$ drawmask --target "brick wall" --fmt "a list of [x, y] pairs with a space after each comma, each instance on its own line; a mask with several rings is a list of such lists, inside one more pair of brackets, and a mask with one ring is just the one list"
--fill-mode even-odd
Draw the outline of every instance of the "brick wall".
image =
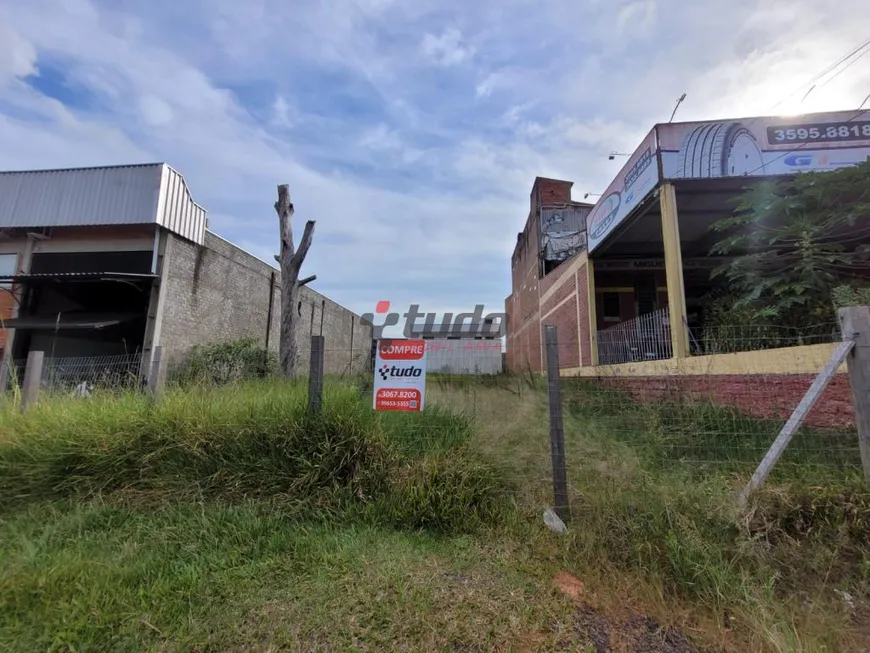
[[[628, 390], [636, 400], [644, 402], [656, 402], [665, 398], [689, 400], [708, 400], [718, 405], [731, 407], [753, 417], [786, 421], [816, 377], [811, 374], [800, 375], [776, 374], [770, 375], [692, 375], [683, 376], [600, 378], [603, 384]], [[837, 374], [806, 419], [805, 425], [820, 428], [840, 428], [854, 426], [854, 418], [849, 381], [847, 374]]]
[[530, 369], [534, 371], [540, 371], [544, 370], [542, 352], [542, 334], [540, 320], [536, 319], [526, 330], [526, 347], [524, 352], [526, 361], [525, 369]]
[[[549, 297], [542, 303], [541, 310], [541, 314], [545, 317], [561, 303], [576, 293], [576, 283], [574, 274], [566, 275], [564, 274], [560, 276], [567, 280], [558, 285]], [[550, 274], [553, 275], [557, 274], [557, 271]]]
[[[505, 302], [508, 321], [506, 366], [509, 371], [542, 371], [542, 323], [551, 324], [556, 320], [564, 353], [560, 349], [560, 366], [565, 367], [577, 367], [580, 356], [577, 341], [577, 303], [569, 298], [576, 296], [576, 282], [573, 272], [569, 273], [570, 262], [565, 262], [545, 277], [540, 278], [540, 227], [538, 219], [539, 206], [570, 203], [572, 182], [537, 177], [530, 196], [530, 211], [523, 231], [519, 236], [511, 261], [512, 292]], [[562, 282], [564, 282], [542, 306], [541, 295]], [[569, 340], [574, 351], [567, 349]], [[556, 309], [563, 300], [563, 305]]]
[[556, 326], [560, 369], [576, 367], [580, 365], [580, 352], [577, 340], [577, 311], [576, 294], [572, 292], [570, 299], [544, 319], [544, 324]]
[[[165, 295], [160, 340], [170, 357], [181, 355], [196, 344], [252, 337], [265, 344], [269, 307], [271, 266], [207, 231], [203, 247], [171, 235], [167, 255], [168, 278], [162, 291]], [[305, 286], [300, 291], [296, 309], [298, 313], [297, 342], [303, 362], [307, 360], [311, 334], [323, 334], [326, 339], [325, 369], [329, 373], [341, 373], [353, 364], [353, 369], [364, 369], [368, 366], [371, 346], [371, 328], [360, 324], [360, 317]], [[280, 274], [276, 273], [273, 294], [273, 315], [268, 339], [270, 348], [278, 350], [281, 307]], [[307, 361], [301, 366], [307, 370]]]
[[[9, 288], [0, 288], [0, 319], [5, 320], [12, 317], [15, 305], [15, 301], [11, 292], [11, 287]], [[5, 329], [0, 328], [0, 350], [4, 349], [7, 341], [7, 334]]]
[[539, 200], [541, 206], [545, 206], [553, 204], [571, 203], [571, 190], [574, 182], [561, 180], [542, 178], [538, 177], [535, 181], [532, 192], [532, 201], [533, 207], [536, 200]]

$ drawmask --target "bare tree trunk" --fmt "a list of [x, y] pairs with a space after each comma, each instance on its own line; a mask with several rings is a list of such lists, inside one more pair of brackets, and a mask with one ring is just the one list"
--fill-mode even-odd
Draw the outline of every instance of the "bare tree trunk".
[[312, 276], [300, 281], [298, 276], [305, 257], [311, 244], [315, 225], [315, 221], [307, 220], [298, 250], [294, 250], [292, 227], [291, 223], [294, 210], [290, 197], [288, 184], [278, 185], [278, 200], [274, 205], [278, 216], [281, 242], [280, 247], [280, 254], [275, 257], [281, 268], [281, 315], [279, 345], [279, 356], [281, 373], [285, 376], [295, 376], [297, 372], [297, 364], [296, 321], [299, 315], [296, 308], [298, 289], [316, 278]]

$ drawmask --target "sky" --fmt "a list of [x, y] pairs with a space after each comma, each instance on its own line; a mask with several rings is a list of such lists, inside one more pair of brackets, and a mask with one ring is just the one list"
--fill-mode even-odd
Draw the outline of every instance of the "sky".
[[870, 92], [870, 56], [855, 60], [843, 73], [820, 79], [806, 99], [807, 81], [870, 37], [866, 0], [766, 2], [757, 0], [335, 0], [0, 0], [0, 170], [125, 164], [164, 161], [183, 174], [195, 200], [210, 212], [210, 229], [270, 263], [278, 249], [278, 222], [273, 208], [277, 184], [288, 183], [296, 210], [294, 228], [300, 236], [305, 220], [316, 220], [315, 237], [301, 276], [318, 275], [311, 287], [358, 313], [371, 312], [379, 300], [390, 300], [394, 311], [415, 303], [428, 312], [502, 311], [510, 288], [510, 257], [529, 212], [529, 194], [536, 175], [571, 180], [575, 199], [604, 190], [622, 163], [607, 159], [609, 151], [632, 152], [655, 122], [666, 122], [679, 95], [687, 93], [676, 119], [695, 120], [856, 108]]

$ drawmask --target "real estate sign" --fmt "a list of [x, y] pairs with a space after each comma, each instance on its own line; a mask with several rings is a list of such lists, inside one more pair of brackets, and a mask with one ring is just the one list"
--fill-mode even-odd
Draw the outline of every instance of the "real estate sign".
[[423, 408], [425, 396], [426, 360], [426, 341], [405, 339], [380, 339], [377, 345], [375, 361], [373, 399], [373, 409], [379, 410], [420, 412]]

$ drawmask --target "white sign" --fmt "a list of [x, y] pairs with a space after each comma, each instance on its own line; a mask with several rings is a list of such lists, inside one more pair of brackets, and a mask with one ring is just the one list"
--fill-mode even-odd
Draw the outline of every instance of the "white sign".
[[804, 171], [826, 171], [862, 163], [870, 157], [870, 111], [861, 110], [786, 117], [759, 117], [747, 119], [691, 123], [677, 123], [658, 126], [660, 155], [665, 179], [686, 179], [786, 175]]
[[426, 359], [426, 340], [381, 339], [378, 343], [375, 361], [373, 399], [374, 410], [405, 411], [417, 412], [422, 411], [425, 397]]
[[607, 237], [647, 196], [659, 183], [658, 170], [656, 131], [654, 128], [629, 159], [587, 217], [588, 247], [589, 253], [593, 252]]

